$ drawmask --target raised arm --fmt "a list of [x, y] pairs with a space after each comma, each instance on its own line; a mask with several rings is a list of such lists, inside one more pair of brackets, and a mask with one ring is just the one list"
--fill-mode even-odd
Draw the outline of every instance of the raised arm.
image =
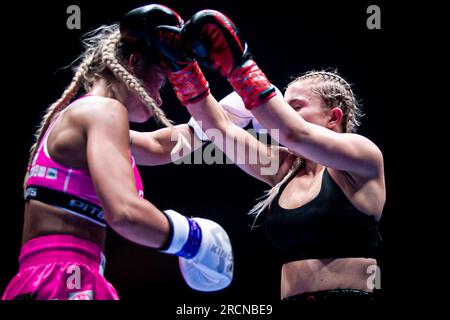
[[270, 147], [259, 141], [252, 135], [234, 124], [229, 118], [235, 118], [235, 114], [228, 116], [217, 101], [210, 93], [209, 86], [196, 61], [191, 60], [184, 54], [184, 48], [179, 46], [185, 42], [181, 40], [181, 28], [159, 26], [159, 48], [166, 60], [164, 66], [170, 82], [182, 104], [186, 106], [191, 115], [197, 120], [214, 144], [242, 169], [249, 174], [269, 184], [274, 185], [280, 162], [280, 153], [278, 147]]
[[190, 51], [203, 65], [211, 67], [226, 77], [235, 90], [243, 98], [246, 108], [250, 110], [263, 127], [269, 130], [279, 130], [280, 142], [289, 149], [312, 161], [335, 169], [352, 173], [364, 178], [379, 177], [382, 170], [382, 156], [380, 150], [369, 140], [359, 135], [348, 133], [342, 133], [330, 130], [326, 126], [316, 125], [305, 120], [285, 101], [275, 94], [275, 89], [252, 58], [247, 45], [239, 31], [229, 19], [219, 12], [211, 10], [205, 10], [197, 13], [189, 19], [183, 28], [183, 35], [191, 45]]
[[378, 177], [383, 166], [383, 160], [381, 152], [377, 146], [368, 139], [358, 134], [337, 132], [316, 124], [305, 121], [288, 103], [277, 97], [270, 100], [259, 107], [251, 111], [264, 127], [269, 128], [280, 128], [280, 142], [292, 150], [301, 154], [306, 158], [323, 165], [337, 170], [344, 171], [366, 178], [371, 178]]
[[287, 153], [285, 150], [276, 146], [271, 147], [261, 142], [253, 135], [231, 122], [226, 113], [212, 95], [208, 95], [205, 99], [195, 103], [186, 106], [192, 116], [201, 123], [202, 127], [216, 146], [241, 169], [250, 175], [272, 186], [276, 183], [276, 179], [280, 163]]

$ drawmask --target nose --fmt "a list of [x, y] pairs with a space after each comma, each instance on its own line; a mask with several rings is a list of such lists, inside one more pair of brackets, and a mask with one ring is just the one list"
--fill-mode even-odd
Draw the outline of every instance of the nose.
[[155, 93], [154, 91], [152, 96], [157, 106], [160, 107], [162, 104], [162, 99], [160, 95], [159, 91], [156, 91]]
[[162, 104], [162, 100], [160, 96], [159, 97], [159, 93], [155, 100], [157, 106], [160, 107]]

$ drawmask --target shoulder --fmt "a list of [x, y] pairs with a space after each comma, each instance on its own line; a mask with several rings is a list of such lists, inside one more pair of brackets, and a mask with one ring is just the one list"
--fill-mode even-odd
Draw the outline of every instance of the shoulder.
[[367, 178], [378, 177], [383, 170], [384, 164], [383, 154], [379, 147], [372, 141], [368, 138], [359, 134], [353, 133], [345, 133], [346, 137], [353, 142], [348, 146], [352, 145], [356, 149], [354, 152], [360, 155], [358, 160], [361, 162], [361, 166], [367, 168]]
[[354, 170], [336, 170], [328, 166], [328, 173], [344, 193], [353, 205], [366, 214], [375, 216], [379, 219], [386, 200], [386, 191], [384, 171], [384, 161], [382, 152], [378, 146], [368, 138], [358, 134], [346, 134], [351, 141], [348, 145], [358, 156], [358, 164], [354, 166]]
[[72, 103], [73, 107], [69, 111], [70, 115], [69, 116], [76, 124], [83, 128], [88, 128], [93, 125], [98, 126], [106, 126], [119, 125], [125, 122], [128, 126], [128, 115], [125, 106], [117, 100], [111, 98], [96, 96], [89, 96]]

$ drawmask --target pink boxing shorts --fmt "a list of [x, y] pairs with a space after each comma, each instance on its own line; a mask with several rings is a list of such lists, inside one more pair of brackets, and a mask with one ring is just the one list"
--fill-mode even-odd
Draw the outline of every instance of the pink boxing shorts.
[[105, 258], [99, 246], [93, 242], [69, 235], [49, 235], [35, 238], [30, 240], [22, 246], [19, 261], [19, 271], [10, 282], [2, 296], [2, 300], [119, 300], [116, 290], [103, 276]]

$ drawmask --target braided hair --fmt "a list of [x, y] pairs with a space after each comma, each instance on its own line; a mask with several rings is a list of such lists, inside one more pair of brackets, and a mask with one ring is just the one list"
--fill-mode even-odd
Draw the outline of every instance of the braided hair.
[[[71, 82], [67, 87], [60, 98], [48, 107], [35, 134], [35, 140], [30, 149], [30, 154], [28, 166], [30, 167], [36, 152], [37, 147], [41, 141], [43, 134], [48, 128], [52, 120], [63, 110], [67, 107], [78, 92], [82, 85], [87, 92], [91, 89], [96, 79], [103, 78], [107, 80], [110, 85], [119, 82], [125, 84], [128, 89], [138, 95], [142, 101], [153, 113], [157, 121], [162, 123], [166, 126], [171, 127], [172, 123], [165, 115], [164, 111], [160, 109], [153, 98], [149, 95], [139, 79], [129, 72], [123, 65], [130, 53], [128, 49], [121, 39], [121, 35], [117, 24], [111, 25], [104, 25], [86, 34], [83, 43], [85, 47], [85, 52], [78, 58], [82, 61], [74, 69], [74, 75]], [[25, 186], [27, 178], [25, 175]]]
[[356, 132], [360, 124], [360, 120], [363, 114], [357, 100], [349, 83], [340, 76], [336, 71], [332, 72], [328, 71], [310, 71], [296, 78], [288, 84], [288, 88], [292, 84], [305, 81], [309, 81], [312, 85], [311, 87], [314, 93], [318, 95], [324, 102], [327, 108], [338, 107], [344, 112], [343, 128], [346, 133]]

